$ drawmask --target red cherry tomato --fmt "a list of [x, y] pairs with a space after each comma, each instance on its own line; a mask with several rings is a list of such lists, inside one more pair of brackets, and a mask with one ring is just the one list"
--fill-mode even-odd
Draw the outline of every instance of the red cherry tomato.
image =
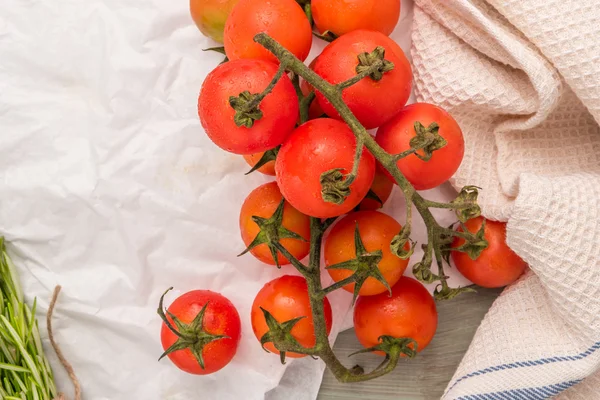
[[[455, 251], [451, 253], [452, 259], [460, 273], [477, 285], [488, 288], [502, 287], [511, 284], [521, 276], [527, 268], [527, 264], [506, 245], [506, 224], [485, 219], [484, 237], [488, 242], [488, 247], [482, 251], [477, 259], [472, 260], [467, 253]], [[478, 232], [485, 218], [479, 217], [467, 221], [465, 225], [470, 233]], [[456, 237], [453, 244], [454, 249], [464, 244], [464, 239]], [[458, 231], [463, 231], [459, 226]]]
[[400, 6], [400, 0], [354, 0], [350, 2], [347, 0], [312, 0], [311, 7], [314, 20], [318, 31], [322, 33], [328, 31], [340, 36], [355, 30], [364, 29], [378, 31], [386, 35], [391, 34], [399, 20], [401, 4]]
[[304, 12], [295, 0], [240, 0], [238, 4], [234, 7], [225, 25], [224, 44], [227, 57], [231, 60], [246, 58], [260, 59], [278, 63], [277, 58], [259, 44], [254, 41], [254, 36], [259, 33], [265, 32], [302, 61], [308, 56], [312, 43], [312, 32], [310, 24]]
[[[240, 213], [239, 221], [242, 238], [246, 246], [250, 244], [260, 232], [259, 226], [253, 221], [252, 217], [256, 216], [264, 218], [271, 218], [275, 212], [283, 198], [276, 182], [271, 182], [260, 186], [251, 192], [243, 203]], [[309, 253], [310, 249], [309, 241], [310, 237], [310, 218], [298, 211], [287, 202], [284, 203], [282, 226], [293, 232], [298, 234], [305, 239], [304, 241], [296, 239], [290, 238], [281, 239], [280, 241], [283, 247], [287, 249], [292, 255], [298, 259], [302, 259]], [[261, 244], [249, 250], [256, 258], [265, 263], [272, 265], [276, 265], [275, 261], [267, 245], [268, 244]], [[278, 257], [279, 265], [285, 265], [291, 263], [279, 252]]]
[[[392, 118], [406, 103], [411, 93], [412, 81], [412, 71], [409, 63], [401, 48], [391, 39], [380, 32], [363, 30], [357, 30], [344, 35], [330, 43], [319, 56], [315, 65], [315, 72], [332, 84], [338, 84], [356, 76], [359, 63], [358, 56], [362, 53], [372, 53], [378, 45], [385, 49], [385, 60], [392, 62], [395, 66], [391, 71], [385, 72], [378, 82], [369, 76], [343, 91], [343, 100], [365, 128], [370, 129], [378, 127]], [[317, 98], [322, 109], [332, 118], [341, 118], [336, 110], [319, 91]]]
[[[417, 103], [405, 107], [389, 122], [379, 128], [376, 137], [377, 143], [386, 151], [393, 154], [398, 154], [411, 149], [410, 140], [416, 136], [415, 123], [419, 122], [426, 128], [435, 122], [439, 125], [439, 134], [448, 142], [443, 148], [434, 151], [430, 160], [425, 161], [412, 154], [398, 161], [398, 168], [413, 185], [418, 190], [424, 190], [436, 187], [447, 181], [457, 170], [462, 161], [464, 153], [464, 141], [461, 129], [455, 120], [444, 110], [431, 104], [423, 103]], [[422, 155], [423, 151], [418, 152]]]
[[296, 93], [292, 83], [288, 76], [284, 74], [271, 92], [263, 99], [258, 107], [262, 113], [262, 117], [254, 122], [251, 128], [244, 126], [237, 126], [234, 119], [236, 112], [230, 104], [230, 97], [237, 97], [243, 92], [247, 91], [253, 94], [261, 93], [269, 84], [276, 73], [278, 67], [270, 62], [258, 60], [239, 60], [228, 62], [220, 65], [208, 75], [202, 86], [198, 102], [198, 111], [201, 122], [207, 134], [215, 144], [227, 151], [238, 154], [251, 154], [268, 150], [278, 146], [292, 131], [297, 121], [299, 110]]
[[225, 23], [231, 11], [239, 0], [190, 0], [190, 10], [192, 18], [202, 33], [207, 36], [218, 42], [223, 42], [223, 35]]
[[417, 342], [417, 352], [424, 350], [432, 340], [437, 328], [438, 317], [435, 302], [425, 287], [415, 279], [404, 276], [393, 286], [391, 298], [386, 292], [373, 296], [359, 296], [354, 309], [354, 326], [356, 334], [361, 344], [366, 348], [373, 347], [379, 343], [379, 337], [386, 335], [398, 338], [411, 338]]
[[322, 196], [320, 179], [323, 173], [333, 169], [342, 168], [342, 174], [348, 174], [352, 169], [356, 144], [356, 140], [353, 133], [345, 123], [333, 119], [322, 118], [309, 121], [297, 128], [281, 147], [276, 160], [276, 168], [277, 181], [284, 197], [297, 209], [302, 213], [316, 217], [325, 218], [337, 216], [348, 212], [358, 205], [367, 193], [373, 181], [375, 170], [375, 160], [365, 147], [360, 159], [357, 177], [350, 186], [350, 193], [343, 203], [338, 205], [324, 200]]
[[[222, 295], [208, 290], [194, 290], [181, 295], [168, 307], [168, 311], [189, 328], [206, 305], [202, 320], [201, 329], [182, 330], [177, 328], [172, 318], [167, 314], [167, 318], [172, 327], [182, 334], [187, 339], [199, 339], [207, 335], [226, 336], [209, 342], [203, 346], [196, 348], [202, 355], [205, 368], [202, 368], [197, 357], [191, 351], [192, 345], [187, 348], [169, 353], [168, 358], [180, 369], [191, 374], [205, 375], [213, 373], [225, 367], [232, 359], [236, 353], [241, 331], [241, 324], [238, 312], [232, 303]], [[161, 341], [163, 348], [167, 351], [176, 341], [181, 340], [163, 321], [161, 332]]]
[[[388, 215], [375, 211], [362, 211], [349, 214], [336, 223], [325, 240], [324, 249], [325, 263], [327, 267], [357, 258], [356, 257], [355, 238], [355, 230], [357, 223], [364, 247], [368, 252], [381, 251], [383, 256], [378, 265], [381, 274], [390, 286], [395, 285], [401, 277], [408, 264], [408, 259], [404, 260], [393, 254], [390, 247], [392, 239], [399, 233], [402, 227], [398, 222]], [[381, 282], [370, 276], [363, 284], [359, 292], [362, 297], [387, 292], [387, 289]], [[347, 269], [326, 269], [334, 281], [338, 282], [351, 276], [353, 272]], [[354, 293], [355, 283], [343, 287], [347, 292]], [[407, 243], [406, 247], [407, 251], [409, 247]]]
[[[305, 317], [296, 323], [290, 332], [300, 345], [307, 348], [313, 347], [316, 342], [314, 331], [314, 326], [307, 285], [304, 278], [297, 276], [286, 275], [269, 282], [259, 291], [252, 306], [251, 317], [252, 328], [256, 337], [259, 341], [269, 331], [262, 308], [269, 312], [280, 324], [296, 318]], [[332, 320], [332, 309], [326, 296], [323, 301], [327, 335], [331, 332]], [[265, 343], [265, 348], [271, 352], [279, 354], [272, 342]], [[305, 357], [305, 355], [287, 351], [286, 356], [293, 358]]]
[[380, 201], [367, 195], [362, 201], [359, 206], [359, 210], [376, 210], [381, 208], [389, 198], [393, 189], [394, 184], [387, 176], [378, 163], [373, 183], [370, 190]]

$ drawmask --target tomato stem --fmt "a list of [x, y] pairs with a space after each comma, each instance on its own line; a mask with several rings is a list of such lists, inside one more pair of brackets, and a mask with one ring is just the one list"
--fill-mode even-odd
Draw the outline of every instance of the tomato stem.
[[[411, 255], [401, 250], [409, 240], [413, 204], [427, 226], [428, 238], [423, 259], [413, 270], [418, 279], [432, 282], [439, 279], [441, 288], [434, 291], [436, 299], [449, 299], [471, 288], [449, 288], [443, 268], [443, 264], [450, 238], [468, 236], [468, 241], [480, 243], [482, 239], [471, 233], [459, 233], [439, 225], [429, 208], [449, 208], [455, 210], [460, 221], [469, 216], [476, 216], [481, 212], [476, 204], [477, 190], [472, 186], [465, 187], [454, 201], [446, 205], [424, 199], [398, 168], [397, 161], [421, 150], [420, 159], [428, 159], [433, 151], [440, 149], [445, 145], [445, 141], [438, 133], [437, 124], [426, 127], [420, 124], [414, 127], [420, 135], [411, 143], [412, 149], [397, 155], [390, 154], [381, 148], [344, 102], [342, 93], [344, 89], [368, 77], [376, 80], [393, 68], [393, 64], [385, 61], [383, 48], [377, 48], [371, 53], [362, 53], [356, 76], [337, 85], [330, 84], [318, 75], [266, 33], [259, 33], [253, 39], [275, 55], [280, 62], [280, 69], [287, 69], [308, 82], [325, 97], [355, 134], [358, 143], [352, 172], [342, 180], [331, 174], [324, 182], [337, 190], [332, 195], [342, 193], [340, 184], [351, 183], [358, 172], [358, 167], [364, 146], [392, 176], [406, 198], [407, 220], [395, 244], [403, 256]], [[329, 343], [324, 314], [323, 297], [337, 289], [355, 281], [354, 275], [326, 288], [322, 288], [320, 261], [323, 232], [336, 220], [332, 218], [322, 221], [311, 217], [310, 258], [307, 267], [292, 256], [281, 251], [306, 278], [313, 318], [316, 343], [310, 354], [320, 357], [340, 382], [359, 382], [379, 377], [390, 372], [396, 367], [402, 352], [403, 346], [390, 346], [385, 361], [370, 373], [364, 374], [361, 368], [347, 369], [335, 355]], [[430, 269], [434, 255], [438, 266], [438, 275], [434, 275]], [[308, 115], [307, 109], [301, 116], [301, 122], [307, 121]], [[298, 87], [297, 92], [300, 103], [305, 99]]]

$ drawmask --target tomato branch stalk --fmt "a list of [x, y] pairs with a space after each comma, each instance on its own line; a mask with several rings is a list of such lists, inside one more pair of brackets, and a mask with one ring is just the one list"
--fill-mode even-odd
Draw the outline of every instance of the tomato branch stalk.
[[[413, 204], [427, 226], [428, 242], [423, 246], [425, 255], [413, 268], [414, 277], [424, 282], [440, 282], [434, 293], [437, 299], [449, 299], [472, 288], [449, 288], [444, 271], [444, 263], [448, 258], [453, 237], [462, 237], [467, 242], [458, 250], [468, 252], [471, 257], [476, 257], [487, 245], [483, 236], [483, 230], [473, 235], [464, 228], [462, 233], [439, 225], [429, 208], [446, 208], [455, 210], [458, 219], [461, 223], [480, 214], [477, 198], [478, 188], [467, 185], [451, 203], [439, 203], [424, 199], [398, 168], [397, 162], [404, 157], [415, 156], [425, 161], [429, 160], [433, 152], [445, 146], [447, 141], [438, 134], [439, 127], [434, 123], [427, 127], [419, 123], [415, 124], [415, 136], [411, 142], [411, 149], [400, 154], [390, 154], [381, 148], [354, 115], [343, 100], [343, 91], [364, 79], [379, 80], [395, 66], [385, 59], [385, 49], [377, 47], [370, 53], [359, 54], [356, 76], [344, 82], [334, 85], [323, 79], [267, 34], [261, 32], [253, 39], [275, 55], [280, 63], [277, 75], [263, 93], [249, 96], [242, 103], [244, 115], [252, 117], [258, 115], [260, 100], [270, 92], [284, 71], [291, 71], [300, 103], [301, 124], [308, 119], [308, 108], [315, 94], [304, 96], [299, 88], [299, 76], [307, 81], [329, 101], [356, 136], [356, 147], [353, 169], [347, 174], [343, 174], [341, 169], [333, 169], [321, 174], [322, 196], [325, 201], [340, 204], [345, 200], [358, 173], [359, 162], [365, 146], [393, 177], [405, 197], [407, 210], [407, 222], [392, 242], [392, 250], [397, 256], [405, 259], [410, 257], [416, 244], [410, 240], [412, 216], [411, 209]], [[366, 276], [376, 277], [376, 272], [369, 260], [376, 260], [376, 254], [369, 254], [359, 251], [360, 233], [357, 228], [355, 236], [357, 255], [353, 265], [354, 273], [349, 278], [325, 288], [321, 284], [321, 272], [320, 259], [323, 234], [335, 219], [322, 220], [311, 217], [310, 256], [308, 266], [297, 260], [278, 241], [275, 246], [307, 280], [316, 340], [314, 348], [299, 348], [289, 341], [273, 340], [273, 344], [282, 354], [291, 349], [296, 352], [320, 357], [340, 382], [355, 382], [369, 380], [389, 373], [395, 368], [402, 354], [409, 357], [416, 356], [416, 342], [409, 338], [397, 338], [382, 336], [378, 345], [363, 351], [383, 351], [387, 357], [378, 368], [367, 374], [360, 367], [346, 368], [335, 355], [329, 343], [325, 321], [323, 299], [327, 294], [348, 284], [355, 283], [356, 294]], [[276, 331], [280, 332], [286, 322], [271, 321]], [[438, 267], [437, 275], [430, 272], [434, 258]], [[411, 243], [410, 249], [405, 248]]]

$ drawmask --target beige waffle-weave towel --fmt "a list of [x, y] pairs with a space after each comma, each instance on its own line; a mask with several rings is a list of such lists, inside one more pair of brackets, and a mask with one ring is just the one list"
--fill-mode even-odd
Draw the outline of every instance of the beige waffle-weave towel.
[[507, 242], [530, 265], [532, 271], [503, 293], [488, 313], [446, 391], [444, 399], [542, 399], [557, 395], [562, 399], [600, 400], [600, 128], [600, 0], [416, 0], [412, 36], [417, 101], [431, 102], [447, 108], [461, 125], [466, 139], [465, 160], [451, 183], [457, 188], [470, 184], [483, 187], [480, 200], [485, 217], [508, 221]]

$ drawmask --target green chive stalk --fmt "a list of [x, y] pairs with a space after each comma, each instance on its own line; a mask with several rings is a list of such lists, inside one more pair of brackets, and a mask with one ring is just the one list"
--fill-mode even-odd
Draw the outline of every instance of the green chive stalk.
[[25, 302], [15, 267], [6, 252], [4, 239], [0, 236], [0, 400], [51, 400], [57, 398], [58, 394], [50, 365], [45, 355], [41, 342], [37, 321], [35, 317], [36, 305], [35, 299], [31, 310]]

